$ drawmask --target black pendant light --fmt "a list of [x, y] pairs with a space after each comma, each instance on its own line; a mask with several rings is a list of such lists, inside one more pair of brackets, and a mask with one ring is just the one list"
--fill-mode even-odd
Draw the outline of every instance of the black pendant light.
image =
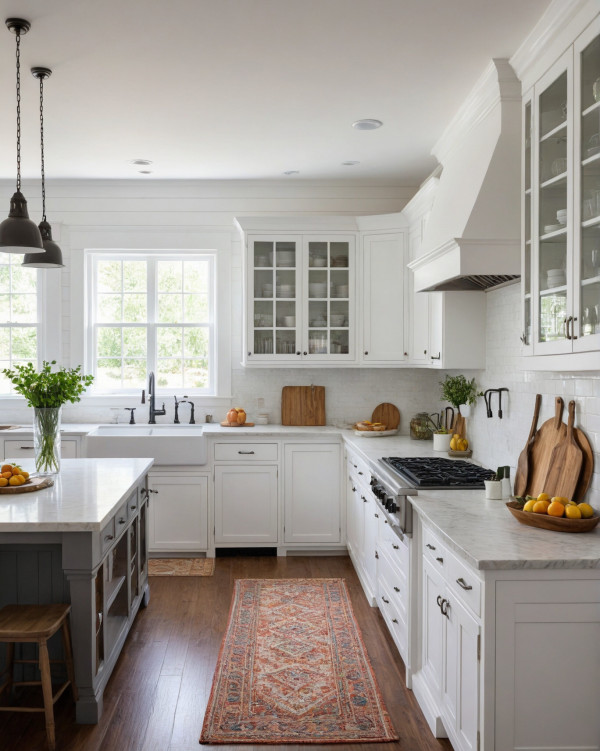
[[9, 216], [0, 225], [0, 251], [11, 253], [42, 253], [44, 249], [40, 231], [33, 221], [29, 219], [26, 200], [21, 191], [21, 177], [20, 170], [21, 166], [20, 151], [21, 126], [20, 113], [20, 43], [21, 35], [27, 33], [30, 28], [30, 23], [26, 20], [15, 18], [8, 18], [5, 23], [9, 30], [16, 35], [16, 83], [17, 105], [17, 172], [16, 191], [11, 198]]
[[46, 219], [45, 194], [45, 170], [44, 147], [44, 124], [43, 101], [43, 88], [44, 80], [50, 77], [52, 70], [44, 67], [35, 67], [30, 70], [34, 77], [40, 81], [40, 128], [41, 162], [42, 208], [42, 220], [39, 227], [43, 243], [44, 253], [27, 253], [21, 266], [37, 268], [59, 268], [64, 267], [62, 260], [62, 252], [57, 243], [52, 240], [52, 233], [51, 226]]

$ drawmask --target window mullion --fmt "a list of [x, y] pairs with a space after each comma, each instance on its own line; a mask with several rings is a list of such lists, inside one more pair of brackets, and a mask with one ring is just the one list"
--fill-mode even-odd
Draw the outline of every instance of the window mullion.
[[157, 372], [157, 337], [156, 326], [158, 318], [157, 283], [157, 265], [155, 257], [147, 259], [147, 302], [148, 318], [147, 337], [147, 355], [148, 371]]

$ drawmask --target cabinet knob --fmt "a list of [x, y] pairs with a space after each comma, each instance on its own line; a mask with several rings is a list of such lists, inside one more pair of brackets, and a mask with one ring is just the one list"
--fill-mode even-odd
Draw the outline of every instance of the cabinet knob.
[[408, 352], [404, 352], [403, 355], [407, 357], [408, 356]]
[[118, 522], [121, 526], [122, 525], [126, 523], [126, 520], [123, 518], [120, 518]]
[[425, 348], [424, 352], [425, 356], [427, 354], [427, 350]]
[[376, 513], [374, 514], [375, 518], [379, 518], [379, 515]]
[[443, 564], [444, 559], [442, 558], [444, 557], [436, 557], [436, 561], [437, 561], [442, 564]]
[[364, 351], [364, 355], [367, 356], [369, 354], [368, 351]]
[[303, 351], [303, 355], [306, 356], [308, 354], [307, 351]]
[[296, 354], [298, 356], [300, 356], [302, 354], [301, 351], [297, 351]]
[[395, 618], [394, 619], [393, 617], [392, 622], [396, 624], [398, 623], [398, 620]]
[[397, 550], [399, 549], [399, 545], [393, 544], [392, 545], [393, 549]]
[[399, 593], [400, 592], [400, 588], [399, 588], [396, 586], [393, 587], [394, 591], [395, 591]]
[[377, 551], [375, 551], [375, 558], [378, 559], [379, 559], [379, 556]]
[[251, 356], [252, 354], [252, 352], [250, 351], [248, 351], [248, 356]]
[[105, 542], [106, 542], [110, 541], [114, 539], [114, 535], [106, 535], [104, 538]]
[[130, 508], [131, 510], [135, 510], [136, 509], [136, 505], [134, 504], [135, 505], [131, 505]]

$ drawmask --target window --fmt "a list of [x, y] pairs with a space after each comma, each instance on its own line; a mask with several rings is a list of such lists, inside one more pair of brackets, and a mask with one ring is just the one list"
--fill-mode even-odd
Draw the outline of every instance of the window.
[[146, 387], [147, 371], [154, 371], [157, 388], [214, 393], [214, 260], [212, 255], [158, 255], [91, 253], [89, 267], [89, 303], [88, 310], [91, 332], [89, 367], [95, 376], [94, 390], [106, 392], [138, 390]]
[[0, 393], [9, 394], [12, 390], [11, 384], [2, 373], [3, 368], [10, 368], [16, 363], [38, 362], [38, 347], [40, 336], [40, 301], [38, 293], [38, 272], [34, 268], [22, 268], [23, 256], [4, 253], [0, 253]]

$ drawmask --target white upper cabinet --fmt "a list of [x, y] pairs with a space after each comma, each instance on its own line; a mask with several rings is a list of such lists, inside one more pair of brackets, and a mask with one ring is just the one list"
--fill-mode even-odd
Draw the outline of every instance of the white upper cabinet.
[[[600, 367], [600, 181], [600, 19], [597, 18], [576, 41], [533, 86], [523, 101], [522, 192], [522, 354], [533, 355], [531, 367], [579, 369]], [[561, 355], [558, 361], [547, 356]]]

